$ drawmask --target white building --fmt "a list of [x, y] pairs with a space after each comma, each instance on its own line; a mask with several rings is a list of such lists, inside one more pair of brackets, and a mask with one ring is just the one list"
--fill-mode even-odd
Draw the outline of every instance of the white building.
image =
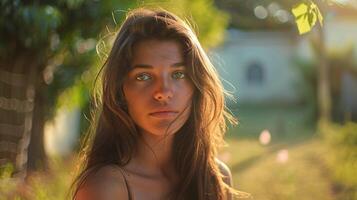
[[234, 92], [240, 103], [295, 103], [301, 101], [301, 94], [296, 90], [297, 84], [301, 83], [301, 78], [295, 71], [292, 64], [296, 49], [296, 38], [290, 32], [265, 32], [261, 31], [247, 32], [243, 32], [236, 30], [229, 30], [227, 34], [227, 38], [224, 45], [214, 50], [213, 59], [223, 79], [227, 80], [224, 84], [226, 89]]
[[[295, 58], [310, 60], [314, 58], [314, 54], [310, 44], [310, 33], [300, 36], [298, 34], [287, 31], [255, 31], [245, 32], [235, 29], [227, 30], [227, 37], [225, 43], [214, 50], [211, 56], [223, 79], [225, 79], [224, 84], [227, 90], [232, 91], [240, 104], [294, 104], [303, 101], [302, 89], [306, 86], [297, 65], [293, 62]], [[344, 49], [353, 47], [355, 49], [353, 58], [357, 64], [357, 12], [346, 11], [344, 9], [332, 7], [330, 12], [325, 18], [324, 22], [325, 40], [328, 53], [341, 51]], [[342, 65], [341, 67], [342, 71], [341, 75], [339, 104], [342, 111], [345, 112], [357, 113], [357, 76], [349, 71], [344, 70]]]

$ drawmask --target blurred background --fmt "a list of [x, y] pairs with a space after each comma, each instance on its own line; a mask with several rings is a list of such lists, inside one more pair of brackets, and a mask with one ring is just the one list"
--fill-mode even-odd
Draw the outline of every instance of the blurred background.
[[[189, 21], [196, 31], [202, 44], [217, 68], [226, 90], [236, 98], [227, 100], [227, 106], [239, 121], [239, 126], [229, 126], [226, 137], [227, 145], [220, 150], [219, 157], [231, 167], [236, 189], [250, 193], [256, 200], [357, 200], [357, 0], [187, 0], [165, 1], [95, 0], [0, 0], [0, 199], [65, 199], [74, 174], [75, 159], [80, 147], [80, 141], [86, 133], [91, 116], [90, 109], [95, 77], [109, 52], [114, 35], [128, 10], [142, 6], [159, 6], [174, 12]], [[293, 9], [303, 12], [296, 15]], [[321, 19], [324, 26], [318, 25]]]

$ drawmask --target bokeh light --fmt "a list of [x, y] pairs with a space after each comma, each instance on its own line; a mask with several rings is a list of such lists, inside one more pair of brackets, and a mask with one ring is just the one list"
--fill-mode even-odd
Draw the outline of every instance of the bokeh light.
[[277, 152], [276, 159], [277, 162], [283, 164], [287, 162], [289, 158], [289, 151], [287, 149], [284, 149], [280, 150]]
[[266, 129], [262, 131], [259, 137], [259, 140], [262, 145], [266, 145], [270, 143], [271, 139], [271, 135], [269, 130]]

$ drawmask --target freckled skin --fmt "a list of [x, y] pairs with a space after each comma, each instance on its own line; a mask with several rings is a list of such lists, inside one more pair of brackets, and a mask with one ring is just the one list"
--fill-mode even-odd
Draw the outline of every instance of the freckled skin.
[[[155, 40], [147, 40], [139, 43], [134, 46], [134, 56], [131, 66], [151, 66], [149, 67], [137, 67], [131, 70], [124, 81], [123, 88], [125, 99], [127, 103], [129, 114], [134, 121], [139, 126], [141, 132], [149, 134], [152, 136], [163, 136], [166, 134], [172, 134], [178, 131], [188, 119], [191, 109], [192, 99], [194, 88], [192, 83], [185, 71], [185, 66], [179, 65], [172, 66], [178, 63], [183, 63], [184, 60], [181, 47], [178, 42], [167, 40], [163, 41]], [[160, 110], [173, 110], [178, 112], [172, 117], [156, 117], [149, 114]]]

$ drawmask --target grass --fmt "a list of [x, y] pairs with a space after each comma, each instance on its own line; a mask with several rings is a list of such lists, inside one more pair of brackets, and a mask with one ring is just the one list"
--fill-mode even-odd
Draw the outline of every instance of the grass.
[[[318, 199], [329, 200], [333, 200], [333, 195], [331, 192], [331, 182], [324, 164], [324, 147], [322, 142], [318, 139], [312, 137], [297, 143], [279, 143], [265, 147], [262, 147], [256, 140], [244, 141], [240, 141], [236, 139], [230, 139], [228, 142], [230, 147], [225, 149], [225, 154], [231, 156], [231, 160], [226, 156], [226, 163], [230, 166], [233, 176], [233, 182], [238, 190], [244, 191], [252, 194], [254, 199], [263, 200], [293, 200], [297, 199], [312, 200]], [[278, 161], [278, 155], [282, 152], [287, 152], [287, 161]]]
[[[236, 127], [230, 127], [227, 138], [228, 146], [222, 149], [219, 157], [230, 166], [236, 188], [239, 190], [251, 193], [255, 199], [262, 200], [293, 200], [297, 199], [312, 200], [318, 199], [329, 200], [335, 199], [331, 188], [332, 184], [325, 165], [325, 158], [324, 154], [326, 151], [323, 141], [314, 135], [315, 130], [310, 122], [312, 118], [309, 109], [301, 106], [281, 107], [264, 107], [246, 106], [234, 110], [234, 114], [239, 118], [240, 124]], [[259, 142], [259, 136], [263, 130], [268, 130], [271, 135], [271, 140], [269, 144], [264, 145]]]
[[61, 200], [68, 199], [67, 196], [72, 178], [73, 173], [72, 172], [73, 166], [72, 159], [65, 160], [63, 159], [53, 158], [49, 164], [49, 169], [46, 171], [36, 172], [29, 175], [26, 181], [26, 184], [22, 182], [15, 179], [11, 179], [10, 177], [3, 177], [0, 180], [0, 200]]
[[239, 125], [234, 127], [230, 127], [227, 132], [227, 137], [257, 138], [263, 129], [267, 129], [272, 133], [272, 137], [276, 137], [280, 139], [289, 138], [294, 138], [299, 137], [303, 135], [310, 135], [314, 131], [312, 127], [314, 126], [311, 111], [308, 106], [294, 106], [296, 105], [282, 107], [276, 106], [256, 106], [248, 105], [246, 106], [241, 106], [232, 110], [233, 114], [237, 117], [239, 121]]

